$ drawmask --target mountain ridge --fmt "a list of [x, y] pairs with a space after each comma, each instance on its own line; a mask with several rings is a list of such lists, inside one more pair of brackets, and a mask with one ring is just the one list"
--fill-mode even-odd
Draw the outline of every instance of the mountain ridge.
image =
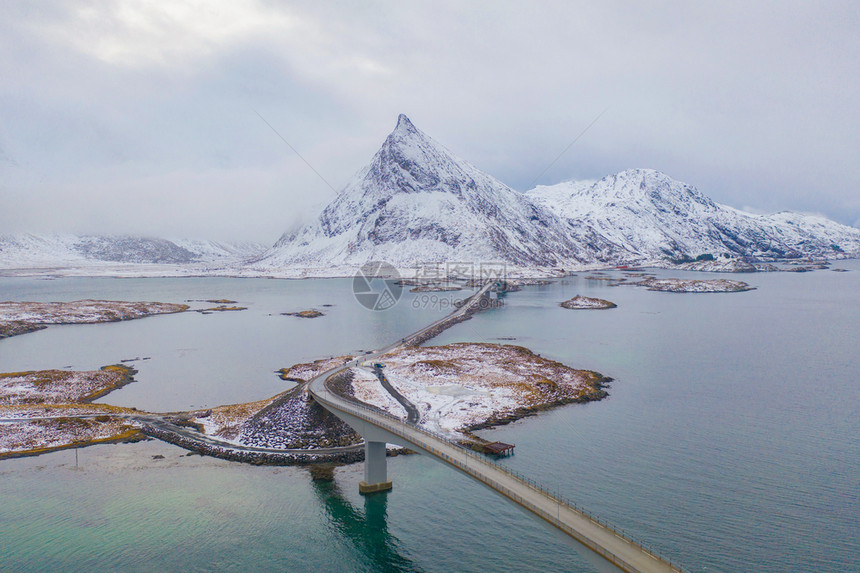
[[552, 267], [572, 261], [585, 262], [587, 255], [563, 230], [564, 223], [551, 212], [455, 155], [416, 128], [405, 115], [400, 115], [394, 129], [371, 160], [313, 222], [298, 230], [283, 235], [268, 253], [251, 266], [263, 270], [275, 267], [315, 265], [322, 260], [334, 265], [359, 265], [368, 260], [386, 260], [396, 266], [405, 267], [432, 261], [461, 260], [502, 261], [524, 266]]
[[706, 253], [766, 259], [812, 256], [827, 257], [860, 256], [860, 231], [819, 217], [791, 212], [766, 216], [756, 215], [717, 203], [695, 188], [652, 169], [629, 169], [591, 182], [565, 182], [520, 193], [461, 159], [416, 128], [409, 118], [401, 113], [396, 126], [370, 161], [322, 212], [317, 220], [291, 233], [287, 233], [251, 267], [261, 271], [292, 267], [314, 268], [323, 264], [355, 267], [370, 260], [385, 260], [401, 268], [437, 261], [499, 261], [516, 267], [565, 268], [591, 263], [654, 263], [669, 260], [685, 260]]
[[257, 255], [264, 247], [251, 243], [230, 243], [191, 239], [170, 239], [124, 235], [91, 235], [19, 233], [0, 235], [0, 268], [12, 269], [19, 268], [83, 266], [93, 265], [100, 266], [114, 264], [161, 265], [228, 265], [235, 264]]
[[225, 274], [245, 276], [346, 276], [366, 262], [381, 259], [403, 270], [436, 263], [498, 263], [536, 275], [592, 266], [626, 264], [651, 265], [694, 258], [704, 254], [723, 254], [753, 260], [802, 257], [839, 258], [860, 257], [860, 229], [842, 225], [821, 216], [788, 211], [759, 216], [714, 201], [695, 188], [652, 169], [628, 169], [594, 181], [569, 181], [519, 192], [465, 161], [418, 129], [403, 113], [372, 159], [312, 221], [283, 234], [272, 246], [123, 236], [71, 235], [0, 235], [0, 269], [67, 267], [107, 269], [111, 264], [164, 265], [183, 267], [178, 273]]
[[736, 256], [756, 258], [796, 258], [801, 256], [838, 257], [848, 253], [860, 257], [860, 230], [840, 224], [820, 216], [788, 211], [767, 215], [757, 215], [715, 202], [692, 186], [675, 180], [654, 169], [630, 169], [606, 177], [590, 185], [575, 187], [569, 184], [538, 187], [526, 193], [536, 201], [555, 211], [557, 215], [575, 224], [590, 225], [600, 236], [625, 247], [616, 256], [636, 256], [648, 259], [694, 257], [701, 254], [726, 252]]

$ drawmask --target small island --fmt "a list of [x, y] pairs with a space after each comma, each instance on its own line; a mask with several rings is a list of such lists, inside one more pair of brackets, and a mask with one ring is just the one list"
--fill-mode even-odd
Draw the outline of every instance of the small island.
[[0, 406], [0, 417], [3, 430], [0, 434], [0, 459], [41, 454], [62, 449], [81, 447], [101, 443], [138, 441], [145, 438], [141, 431], [141, 425], [128, 417], [136, 414], [135, 410], [100, 404], [60, 404], [46, 406], [24, 405]]
[[726, 279], [697, 280], [691, 279], [679, 279], [675, 278], [659, 279], [653, 279], [647, 279], [638, 283], [627, 283], [639, 286], [645, 286], [648, 290], [653, 291], [680, 293], [722, 293], [743, 292], [756, 289], [750, 286], [746, 282]]
[[578, 295], [570, 299], [559, 304], [560, 306], [567, 309], [608, 309], [618, 307], [615, 303], [604, 299], [594, 298]]
[[202, 309], [197, 309], [196, 312], [203, 314], [209, 314], [215, 312], [227, 312], [242, 311], [247, 310], [247, 307], [235, 306], [227, 306], [223, 304], [215, 307], [206, 308]]
[[[450, 345], [430, 347], [404, 347], [382, 356], [371, 364], [351, 369], [349, 379], [328, 387], [346, 396], [380, 408], [400, 417], [406, 417], [405, 409], [380, 382], [380, 370], [392, 388], [415, 406], [420, 416], [418, 424], [431, 430], [449, 435], [455, 439], [472, 443], [478, 439], [470, 432], [504, 424], [564, 404], [599, 400], [607, 396], [605, 387], [611, 379], [593, 371], [575, 369], [555, 361], [544, 358], [521, 346], [486, 343], [456, 343]], [[383, 365], [377, 371], [373, 367], [377, 364]]]
[[415, 293], [438, 292], [450, 292], [462, 290], [461, 286], [446, 284], [425, 284], [412, 287], [409, 292]]
[[296, 312], [286, 312], [281, 314], [285, 316], [293, 316], [303, 318], [315, 318], [324, 316], [324, 313], [315, 309], [309, 309], [305, 310]]
[[133, 381], [136, 370], [125, 365], [118, 364], [103, 367], [99, 370], [89, 371], [48, 370], [7, 373], [0, 373], [0, 405], [55, 403], [53, 404], [83, 403], [90, 402]]
[[75, 324], [90, 324], [131, 320], [159, 314], [169, 314], [183, 312], [189, 309], [189, 305], [157, 302], [134, 302], [95, 300], [88, 300], [67, 302], [0, 302], [0, 339], [43, 329], [50, 325]]

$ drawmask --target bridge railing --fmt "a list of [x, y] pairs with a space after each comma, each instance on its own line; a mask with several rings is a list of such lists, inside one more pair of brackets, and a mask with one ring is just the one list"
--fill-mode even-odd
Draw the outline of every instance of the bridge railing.
[[[638, 547], [660, 560], [668, 564], [673, 570], [684, 573], [684, 569], [669, 558], [661, 554], [657, 549], [635, 540], [630, 534], [606, 521], [555, 490], [551, 490], [539, 482], [521, 473], [507, 467], [451, 440], [449, 436], [409, 423], [381, 409], [356, 400], [349, 400], [328, 388], [329, 375], [322, 383], [327, 396], [322, 396], [310, 389], [315, 398], [330, 406], [360, 418], [413, 442], [418, 446], [436, 455], [442, 459], [468, 473], [476, 473], [476, 469], [451, 458], [430, 443], [420, 443], [416, 440], [402, 435], [404, 429], [431, 437], [441, 441], [481, 465], [489, 465], [525, 484], [534, 490], [588, 519], [594, 523], [610, 531], [627, 542]], [[557, 514], [556, 519], [547, 514], [548, 519], [592, 549], [631, 571], [638, 570], [614, 553], [580, 538], [573, 530], [562, 522]], [[533, 505], [513, 490], [488, 476], [482, 476], [496, 490], [523, 505]]]

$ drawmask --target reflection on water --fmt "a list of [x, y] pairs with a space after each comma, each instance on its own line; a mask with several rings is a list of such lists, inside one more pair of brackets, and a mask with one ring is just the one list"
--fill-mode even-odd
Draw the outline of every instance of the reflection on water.
[[423, 571], [418, 566], [399, 552], [400, 541], [389, 532], [387, 520], [387, 492], [364, 496], [364, 513], [359, 511], [344, 497], [334, 480], [318, 480], [313, 482], [313, 487], [317, 497], [324, 507], [331, 523], [342, 537], [347, 538], [366, 558], [374, 571], [409, 572]]

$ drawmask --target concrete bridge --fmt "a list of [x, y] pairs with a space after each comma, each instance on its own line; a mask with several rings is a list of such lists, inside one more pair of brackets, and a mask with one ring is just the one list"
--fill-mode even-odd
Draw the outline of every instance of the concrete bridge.
[[[562, 499], [539, 484], [445, 438], [369, 405], [343, 397], [329, 390], [327, 383], [330, 378], [366, 360], [371, 360], [403, 344], [400, 342], [326, 372], [311, 381], [306, 388], [318, 403], [348, 424], [365, 439], [365, 480], [359, 485], [362, 494], [390, 490], [393, 484], [387, 477], [386, 443], [398, 444], [434, 458], [465, 474], [516, 503], [578, 541], [622, 570], [628, 572], [682, 572], [681, 567], [649, 550], [611, 526], [578, 507], [572, 502]], [[408, 337], [413, 340], [422, 338], [422, 334], [450, 320], [461, 321], [470, 314], [493, 283], [484, 286], [459, 309], [447, 317]]]

